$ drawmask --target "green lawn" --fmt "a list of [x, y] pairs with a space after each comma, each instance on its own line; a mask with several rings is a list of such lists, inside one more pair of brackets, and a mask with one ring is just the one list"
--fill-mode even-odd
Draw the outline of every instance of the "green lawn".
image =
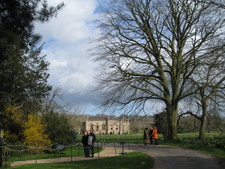
[[133, 152], [135, 153], [130, 153], [114, 157], [99, 159], [95, 160], [83, 161], [70, 162], [60, 163], [40, 164], [33, 164], [17, 166], [13, 167], [8, 167], [11, 169], [44, 169], [93, 169], [151, 169], [153, 166], [153, 161], [150, 157], [145, 154], [137, 152]]
[[[126, 141], [128, 143], [133, 144], [138, 144], [143, 143], [143, 134], [130, 134], [116, 135], [100, 134], [101, 135], [96, 135], [97, 141], [98, 142], [105, 141], [107, 143], [119, 143], [121, 141]], [[185, 133], [178, 133], [178, 138], [198, 138], [198, 132], [187, 132]], [[211, 133], [206, 133], [206, 137], [217, 137], [221, 136], [221, 133], [219, 132], [209, 132]], [[76, 137], [77, 142], [80, 142], [82, 135], [80, 134], [79, 133]], [[159, 133], [159, 139], [163, 139], [163, 135]]]
[[[130, 134], [118, 135], [114, 135], [103, 134], [99, 135], [96, 135], [97, 141], [98, 142], [105, 141], [103, 142], [110, 143], [119, 143], [120, 141], [124, 141], [131, 144], [132, 143], [136, 144], [144, 142], [143, 141], [143, 135], [139, 134]], [[78, 143], [81, 139], [82, 135], [77, 135], [76, 141], [77, 139]]]
[[[199, 134], [198, 132], [188, 132], [184, 133], [178, 133], [178, 138], [198, 138]], [[206, 138], [211, 137], [220, 137], [221, 136], [221, 132], [208, 132], [210, 133], [205, 133], [205, 136]]]

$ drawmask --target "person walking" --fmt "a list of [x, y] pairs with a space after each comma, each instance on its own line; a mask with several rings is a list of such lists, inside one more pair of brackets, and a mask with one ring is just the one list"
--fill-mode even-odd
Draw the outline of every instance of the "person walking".
[[149, 139], [151, 145], [153, 145], [153, 135], [152, 137], [153, 131], [153, 127], [151, 127], [149, 131], [149, 135], [150, 139], [149, 137], [150, 141]]
[[144, 144], [146, 147], [149, 141], [149, 132], [147, 126], [144, 130], [144, 134], [143, 136], [144, 142]]
[[158, 145], [159, 144], [158, 141], [158, 131], [156, 127], [153, 127], [152, 135], [154, 143], [154, 145]]
[[91, 157], [94, 157], [94, 146], [96, 139], [95, 133], [94, 135], [92, 128], [91, 130], [90, 128], [90, 132], [88, 136], [88, 144], [90, 149], [91, 155]]
[[88, 136], [89, 138], [88, 133], [87, 131], [84, 131], [83, 135], [81, 140], [83, 144], [85, 157], [90, 157], [90, 151], [89, 148], [90, 150], [88, 143]]

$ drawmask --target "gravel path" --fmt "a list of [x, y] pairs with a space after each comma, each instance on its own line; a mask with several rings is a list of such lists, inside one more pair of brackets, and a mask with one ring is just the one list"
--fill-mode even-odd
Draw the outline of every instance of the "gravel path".
[[154, 169], [225, 169], [223, 164], [221, 160], [212, 156], [198, 151], [190, 150], [173, 146], [168, 146], [160, 145], [156, 146], [150, 145], [152, 146], [136, 145], [131, 145], [130, 147], [132, 150], [142, 152], [147, 154], [151, 156], [154, 160]]
[[64, 157], [60, 158], [44, 159], [30, 160], [24, 161], [20, 161], [10, 162], [10, 166], [14, 166], [28, 164], [43, 163], [47, 163], [64, 162], [81, 161], [88, 160], [92, 160], [101, 158], [112, 157], [118, 155], [117, 153], [116, 155], [114, 148], [112, 144], [111, 144], [107, 146], [98, 154], [97, 152], [92, 159], [92, 157], [88, 158], [82, 156], [76, 157]]
[[153, 169], [225, 169], [224, 164], [218, 159], [210, 155], [200, 152], [172, 146], [156, 145], [158, 146], [149, 145], [147, 146], [134, 144], [132, 145], [125, 145], [123, 150], [121, 146], [122, 145], [106, 144], [104, 149], [99, 154], [95, 154], [95, 158], [75, 157], [62, 158], [52, 159], [47, 159], [35, 160], [23, 161], [11, 162], [10, 164], [11, 166], [27, 164], [38, 163], [42, 163], [63, 162], [76, 161], [87, 160], [91, 160], [95, 159], [115, 156], [120, 155], [122, 151], [127, 152], [133, 152], [135, 151], [142, 152], [149, 155], [150, 156], [154, 159], [154, 165]]

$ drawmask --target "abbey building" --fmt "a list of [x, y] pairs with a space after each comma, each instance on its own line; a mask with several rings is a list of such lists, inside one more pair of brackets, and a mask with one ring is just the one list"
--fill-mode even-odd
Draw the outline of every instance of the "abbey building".
[[130, 125], [128, 117], [123, 117], [125, 116], [119, 117], [118, 117], [100, 116], [89, 116], [87, 118], [83, 124], [84, 130], [90, 131], [88, 130], [93, 129], [96, 134], [128, 134], [131, 132], [129, 131]]

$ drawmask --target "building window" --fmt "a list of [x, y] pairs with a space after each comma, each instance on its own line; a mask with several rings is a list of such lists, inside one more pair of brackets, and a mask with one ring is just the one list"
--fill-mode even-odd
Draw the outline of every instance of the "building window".
[[91, 129], [94, 130], [94, 126], [95, 125], [91, 124]]
[[104, 130], [106, 129], [106, 125], [104, 123], [102, 126], [103, 131]]

